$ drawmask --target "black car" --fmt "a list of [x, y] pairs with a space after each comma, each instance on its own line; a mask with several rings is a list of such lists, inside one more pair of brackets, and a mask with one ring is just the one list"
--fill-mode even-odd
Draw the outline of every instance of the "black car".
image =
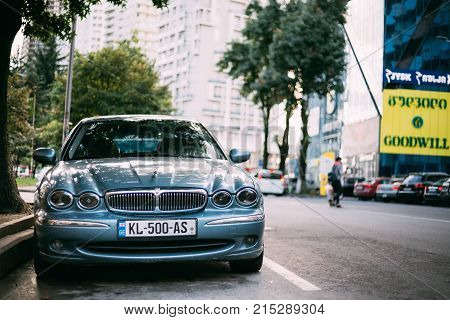
[[344, 177], [343, 182], [343, 195], [346, 196], [352, 197], [354, 196], [353, 193], [355, 184], [359, 182], [362, 182], [366, 179], [362, 177]]
[[419, 202], [423, 201], [424, 192], [426, 187], [431, 185], [435, 182], [441, 179], [450, 177], [447, 173], [439, 172], [419, 172], [417, 173], [411, 173], [402, 183], [399, 188], [398, 195], [398, 200], [404, 202]]
[[440, 203], [446, 206], [450, 206], [450, 178], [443, 183], [442, 188], [440, 195]]
[[433, 205], [438, 205], [441, 201], [441, 193], [443, 188], [443, 184], [449, 179], [445, 178], [444, 178], [437, 181], [430, 186], [426, 186], [425, 188], [424, 195], [424, 199], [425, 203]]

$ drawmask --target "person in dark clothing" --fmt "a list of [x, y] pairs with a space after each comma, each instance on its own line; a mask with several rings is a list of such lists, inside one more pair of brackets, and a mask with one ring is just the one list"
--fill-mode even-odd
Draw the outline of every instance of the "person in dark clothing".
[[332, 185], [334, 192], [334, 201], [335, 205], [337, 208], [341, 208], [340, 201], [340, 197], [342, 193], [342, 181], [343, 171], [342, 162], [340, 157], [337, 157], [333, 166], [332, 169], [331, 176], [332, 174]]

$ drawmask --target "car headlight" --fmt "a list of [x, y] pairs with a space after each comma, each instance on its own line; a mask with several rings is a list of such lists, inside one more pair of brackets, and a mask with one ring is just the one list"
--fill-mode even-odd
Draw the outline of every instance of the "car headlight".
[[254, 189], [248, 188], [244, 188], [237, 193], [236, 198], [238, 203], [243, 206], [250, 206], [254, 204], [255, 204], [258, 199], [258, 195], [256, 191]]
[[86, 192], [81, 195], [80, 196], [78, 201], [79, 205], [82, 209], [86, 209], [88, 210], [96, 208], [99, 205], [100, 199], [98, 195], [94, 193], [90, 192]]
[[49, 199], [49, 203], [54, 207], [58, 209], [63, 209], [67, 208], [72, 205], [73, 201], [73, 197], [71, 193], [67, 191], [63, 190], [56, 190], [51, 193]]
[[213, 195], [212, 200], [215, 205], [219, 207], [224, 207], [228, 206], [231, 202], [232, 201], [232, 197], [230, 193], [226, 191], [218, 191]]

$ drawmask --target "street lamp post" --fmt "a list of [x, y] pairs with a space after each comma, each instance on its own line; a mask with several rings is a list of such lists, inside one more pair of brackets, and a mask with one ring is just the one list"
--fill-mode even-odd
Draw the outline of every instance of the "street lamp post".
[[32, 132], [31, 151], [31, 158], [30, 169], [32, 173], [33, 177], [34, 176], [33, 171], [34, 162], [33, 155], [34, 146], [35, 134], [35, 122], [36, 104], [36, 87], [34, 87], [33, 104], [32, 123]]
[[75, 42], [76, 22], [76, 18], [75, 15], [72, 19], [72, 30], [73, 34], [71, 39], [70, 48], [67, 79], [66, 88], [65, 103], [64, 114], [63, 127], [62, 140], [62, 144], [64, 144], [66, 138], [69, 132], [70, 114], [71, 103], [72, 87], [73, 62], [74, 56]]

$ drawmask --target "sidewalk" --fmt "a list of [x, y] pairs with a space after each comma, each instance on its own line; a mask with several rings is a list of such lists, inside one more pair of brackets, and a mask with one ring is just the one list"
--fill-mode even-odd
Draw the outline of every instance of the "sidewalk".
[[21, 187], [18, 187], [19, 191], [22, 192], [29, 192], [34, 193], [36, 190], [36, 186], [25, 186]]

